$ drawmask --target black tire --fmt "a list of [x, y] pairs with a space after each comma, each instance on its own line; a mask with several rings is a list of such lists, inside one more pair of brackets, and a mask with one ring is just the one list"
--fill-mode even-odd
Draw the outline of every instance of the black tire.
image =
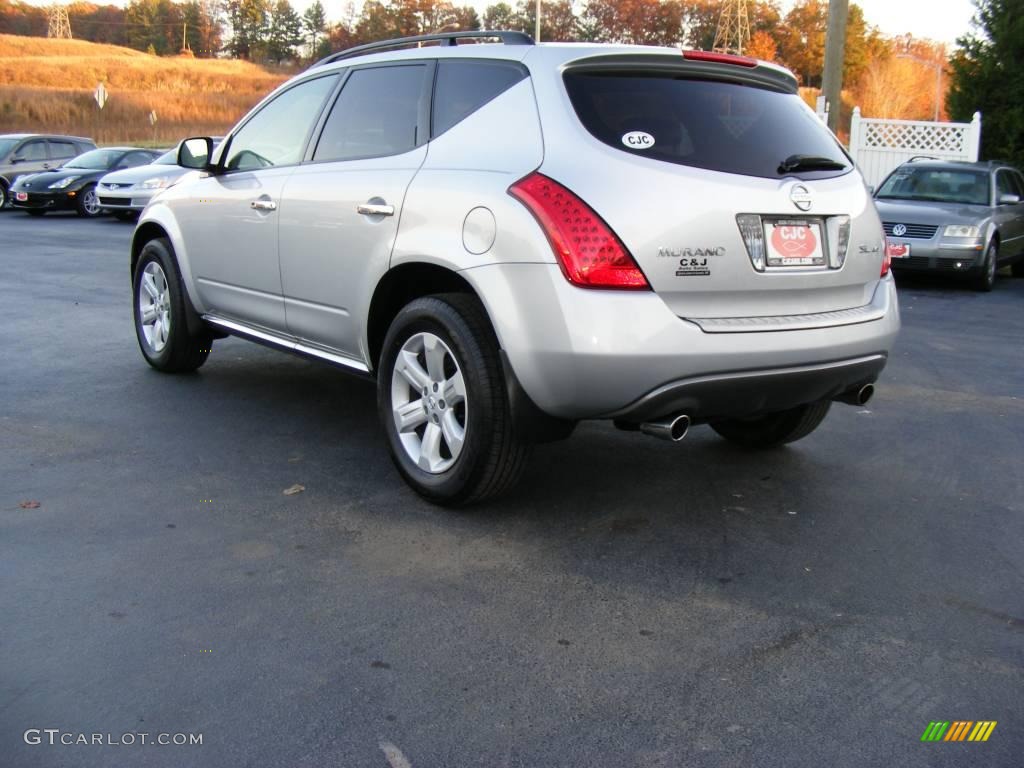
[[45, 210], [31, 209], [27, 209], [26, 212], [29, 215], [35, 217], [40, 217], [44, 216], [46, 212]]
[[996, 279], [996, 273], [998, 270], [998, 246], [996, 242], [992, 241], [987, 248], [984, 262], [980, 273], [974, 278], [974, 286], [977, 291], [984, 292], [991, 292], [994, 287]]
[[729, 441], [749, 449], [767, 449], [776, 447], [802, 439], [815, 430], [822, 423], [830, 408], [832, 402], [825, 400], [796, 407], [785, 411], [752, 418], [713, 421], [709, 424], [718, 434]]
[[0, 180], [0, 210], [3, 210], [7, 205], [9, 201], [8, 192], [8, 186], [4, 181]]
[[99, 206], [99, 202], [96, 193], [96, 184], [91, 184], [82, 188], [78, 193], [76, 205], [76, 210], [79, 216], [87, 218], [94, 218], [102, 215], [103, 211]]
[[[446, 506], [456, 506], [479, 502], [507, 491], [519, 480], [533, 446], [515, 433], [496, 337], [485, 312], [476, 298], [465, 294], [440, 294], [415, 300], [401, 310], [392, 323], [384, 341], [378, 373], [378, 410], [393, 462], [405, 481], [419, 494], [431, 502]], [[421, 469], [413, 460], [401, 442], [392, 409], [392, 379], [397, 357], [404, 344], [419, 333], [432, 333], [444, 342], [462, 373], [465, 385], [465, 436], [461, 451], [450, 468], [436, 475]]]
[[117, 220], [124, 222], [136, 221], [139, 215], [137, 211], [117, 211], [114, 215]]
[[[202, 366], [211, 351], [212, 337], [207, 331], [198, 335], [191, 335], [187, 326], [184, 290], [172, 247], [166, 238], [157, 238], [146, 243], [141, 252], [135, 270], [132, 295], [135, 330], [140, 349], [147, 362], [158, 370], [170, 373], [191, 372]], [[152, 263], [157, 264], [165, 277], [167, 292], [166, 302], [169, 328], [164, 346], [158, 349], [147, 340], [143, 327], [139, 293], [144, 290], [142, 285], [147, 266]]]

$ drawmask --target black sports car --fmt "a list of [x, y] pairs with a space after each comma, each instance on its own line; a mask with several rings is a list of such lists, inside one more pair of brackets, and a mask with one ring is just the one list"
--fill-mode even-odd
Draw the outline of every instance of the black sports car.
[[25, 210], [30, 214], [39, 216], [48, 211], [75, 210], [80, 216], [89, 217], [99, 216], [102, 211], [96, 193], [96, 183], [103, 176], [111, 171], [124, 169], [150, 163], [161, 153], [156, 151], [129, 147], [116, 147], [92, 150], [73, 158], [57, 170], [22, 176], [11, 187], [9, 194], [13, 207]]

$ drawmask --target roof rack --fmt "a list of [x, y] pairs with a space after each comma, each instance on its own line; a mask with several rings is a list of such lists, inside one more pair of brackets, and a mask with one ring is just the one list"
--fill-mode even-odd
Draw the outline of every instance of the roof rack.
[[933, 156], [917, 155], [904, 162], [912, 163], [921, 160], [927, 160], [934, 161], [940, 159]]
[[397, 38], [357, 46], [331, 54], [312, 66], [315, 67], [353, 57], [396, 48], [418, 45], [424, 42], [438, 42], [443, 46], [456, 46], [461, 39], [485, 39], [492, 38], [500, 40], [504, 45], [534, 45], [534, 39], [529, 35], [521, 31], [491, 30], [489, 31], [458, 31]]

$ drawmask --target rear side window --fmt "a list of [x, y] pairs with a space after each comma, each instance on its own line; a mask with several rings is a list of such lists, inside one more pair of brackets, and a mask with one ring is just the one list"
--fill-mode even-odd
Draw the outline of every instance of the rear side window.
[[355, 70], [346, 82], [327, 120], [313, 157], [313, 161], [337, 161], [386, 156], [404, 153], [417, 147], [420, 106], [425, 95], [425, 82], [427, 67], [423, 65], [381, 67]]
[[432, 111], [432, 137], [440, 135], [526, 77], [526, 73], [521, 66], [512, 62], [496, 61], [444, 60], [439, 62]]
[[577, 115], [588, 131], [601, 141], [622, 151], [666, 162], [723, 172], [770, 178], [780, 178], [780, 164], [796, 155], [824, 158], [843, 165], [843, 170], [801, 171], [796, 174], [808, 178], [832, 177], [850, 171], [851, 163], [834, 138], [797, 95], [742, 84], [653, 73], [567, 73], [564, 81]]
[[996, 175], [997, 183], [997, 195], [1001, 197], [1004, 194], [1022, 196], [1022, 192], [1017, 185], [1017, 180], [1012, 172], [1008, 170], [999, 170]]
[[[58, 159], [63, 159], [75, 157], [80, 153], [72, 142], [56, 141], [50, 141], [49, 144], [51, 158]], [[85, 147], [82, 151], [87, 151], [91, 147]]]

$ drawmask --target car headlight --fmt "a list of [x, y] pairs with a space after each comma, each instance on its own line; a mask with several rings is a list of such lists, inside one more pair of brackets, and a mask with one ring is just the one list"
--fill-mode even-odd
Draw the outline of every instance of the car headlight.
[[944, 237], [969, 238], [976, 238], [980, 237], [980, 229], [978, 226], [958, 225], [950, 225], [945, 228], [944, 233]]
[[49, 184], [48, 189], [65, 189], [80, 178], [80, 176], [70, 176]]
[[144, 181], [138, 185], [140, 189], [150, 190], [166, 188], [172, 180], [168, 177], [154, 177]]

